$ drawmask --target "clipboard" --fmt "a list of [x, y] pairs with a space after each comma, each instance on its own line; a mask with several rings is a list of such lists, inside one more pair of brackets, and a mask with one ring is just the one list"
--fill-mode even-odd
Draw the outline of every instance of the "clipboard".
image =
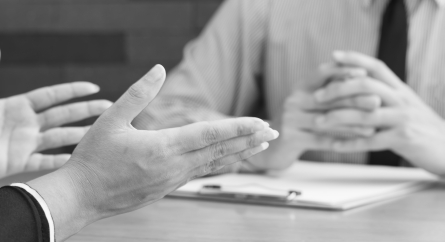
[[222, 202], [254, 204], [289, 207], [314, 208], [319, 209], [342, 211], [406, 195], [426, 188], [438, 182], [439, 178], [421, 169], [412, 168], [358, 165], [354, 164], [335, 164], [308, 162], [299, 161], [287, 170], [282, 172], [271, 172], [264, 175], [248, 174], [228, 174], [198, 179], [190, 182], [169, 195], [170, 197], [194, 199]]

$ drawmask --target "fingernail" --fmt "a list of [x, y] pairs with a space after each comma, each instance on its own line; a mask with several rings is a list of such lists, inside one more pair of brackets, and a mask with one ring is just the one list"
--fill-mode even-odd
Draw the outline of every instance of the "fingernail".
[[100, 91], [100, 87], [98, 85], [94, 84], [92, 84], [92, 90], [95, 94], [96, 93]]
[[320, 116], [315, 119], [315, 123], [318, 125], [321, 125], [325, 123], [326, 121], [326, 117], [324, 116]]
[[157, 64], [148, 72], [146, 76], [149, 78], [147, 78], [150, 82], [155, 83], [162, 80], [164, 76], [165, 72], [164, 66]]
[[275, 130], [273, 130], [273, 135], [274, 133], [273, 139], [277, 139], [279, 136], [279, 132]]
[[333, 52], [333, 56], [335, 60], [340, 61], [344, 58], [345, 54], [345, 52], [337, 50]]
[[314, 97], [316, 101], [321, 102], [323, 102], [324, 101], [325, 91], [324, 89], [319, 89], [321, 90], [317, 90], [314, 94]]
[[113, 105], [113, 102], [107, 100], [107, 101], [104, 102], [104, 108], [107, 109]]
[[267, 142], [265, 142], [260, 145], [263, 150], [265, 150], [269, 147], [269, 143]]
[[274, 139], [275, 134], [274, 133], [272, 129], [268, 128], [265, 130], [260, 132], [262, 132], [262, 140], [267, 141]]

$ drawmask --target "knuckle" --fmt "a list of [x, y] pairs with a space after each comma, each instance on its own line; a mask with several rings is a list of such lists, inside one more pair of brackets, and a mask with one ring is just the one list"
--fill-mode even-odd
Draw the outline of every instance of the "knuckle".
[[144, 99], [145, 97], [145, 95], [143, 91], [139, 89], [136, 85], [132, 85], [132, 87], [131, 85], [127, 92], [130, 97], [134, 99]]
[[358, 118], [360, 122], [366, 123], [370, 123], [372, 116], [370, 113], [366, 112], [358, 112]]
[[203, 167], [202, 174], [204, 175], [214, 172], [219, 167], [220, 161], [218, 160], [213, 160], [209, 162], [204, 166]]
[[362, 99], [364, 98], [358, 97], [354, 97], [350, 99], [348, 99], [348, 100], [351, 107], [359, 107], [364, 106], [365, 100]]
[[246, 132], [247, 134], [246, 129], [243, 125], [238, 125], [238, 127], [236, 129], [237, 136], [241, 136], [245, 134]]
[[407, 141], [412, 140], [414, 135], [413, 132], [412, 128], [408, 124], [404, 124], [399, 127], [397, 134], [401, 139]]
[[247, 159], [247, 157], [250, 157], [252, 152], [253, 151], [248, 150], [247, 151], [238, 153], [235, 155], [235, 159], [238, 161], [241, 161]]
[[215, 159], [222, 157], [223, 157], [227, 154], [228, 150], [228, 145], [226, 143], [222, 142], [221, 142], [219, 143], [218, 143], [213, 146], [212, 147], [212, 158]]
[[373, 109], [377, 108], [381, 106], [382, 102], [381, 98], [377, 96], [371, 96], [370, 98], [369, 96], [367, 103], [368, 103], [367, 105], [368, 107]]
[[208, 126], [203, 133], [202, 136], [203, 141], [207, 144], [211, 144], [216, 142], [221, 135], [221, 132], [216, 128], [212, 126], [208, 123]]
[[376, 60], [376, 61], [374, 65], [374, 69], [378, 71], [381, 71], [385, 69], [386, 67], [387, 69], [387, 65], [381, 60], [380, 59]]
[[355, 83], [358, 90], [364, 91], [368, 90], [370, 85], [370, 81], [367, 77], [363, 77], [356, 81], [356, 83]]
[[247, 144], [246, 142], [247, 147], [255, 147], [257, 142], [256, 139], [257, 138], [253, 135], [251, 135], [251, 136], [247, 138]]

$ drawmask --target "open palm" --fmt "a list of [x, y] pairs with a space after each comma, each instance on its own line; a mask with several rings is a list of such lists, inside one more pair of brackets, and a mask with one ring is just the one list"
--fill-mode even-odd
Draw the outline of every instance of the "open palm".
[[99, 89], [96, 85], [86, 82], [76, 82], [41, 88], [24, 94], [14, 96], [0, 100], [0, 178], [22, 172], [58, 168], [70, 158], [69, 154], [48, 155], [40, 154], [41, 151], [78, 143], [87, 131], [89, 127], [59, 127], [62, 125], [99, 115], [111, 105], [111, 102], [104, 100], [99, 100], [75, 103], [61, 106], [53, 107], [52, 106], [74, 98], [89, 95], [97, 92]]

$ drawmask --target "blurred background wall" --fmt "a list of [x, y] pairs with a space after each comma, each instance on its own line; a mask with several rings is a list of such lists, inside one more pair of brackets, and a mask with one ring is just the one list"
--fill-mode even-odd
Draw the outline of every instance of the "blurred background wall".
[[[182, 49], [188, 41], [198, 35], [205, 24], [220, 4], [222, 0], [0, 0], [0, 47], [1, 51], [0, 74], [0, 98], [21, 93], [43, 86], [80, 80], [93, 82], [101, 86], [101, 93], [91, 97], [115, 100], [127, 89], [129, 85], [137, 80], [155, 64], [163, 64], [168, 71], [178, 63], [182, 56]], [[87, 124], [90, 120], [79, 124]]]
[[167, 69], [171, 69], [181, 59], [183, 45], [198, 34], [222, 0], [0, 0], [0, 47], [1, 51], [0, 74], [0, 97], [21, 93], [42, 86], [78, 80], [86, 80], [99, 84], [103, 90], [97, 97], [114, 100], [131, 84], [157, 63], [163, 64]]

